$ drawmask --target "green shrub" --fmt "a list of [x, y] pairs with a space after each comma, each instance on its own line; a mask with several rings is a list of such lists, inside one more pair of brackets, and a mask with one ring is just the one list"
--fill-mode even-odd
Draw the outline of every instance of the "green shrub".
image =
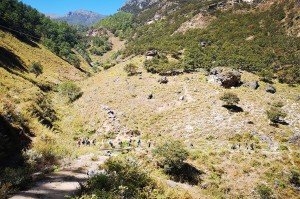
[[292, 169], [291, 172], [290, 182], [296, 186], [300, 187], [300, 171], [296, 169]]
[[271, 188], [270, 188], [266, 185], [262, 184], [258, 186], [257, 185], [257, 189], [256, 187], [258, 194], [259, 194], [261, 199], [271, 199], [272, 197], [272, 192]]
[[277, 123], [282, 121], [282, 120], [288, 115], [281, 110], [281, 109], [273, 107], [271, 107], [271, 109], [266, 112], [267, 115], [269, 120], [274, 123]]
[[188, 156], [188, 153], [180, 141], [176, 140], [169, 140], [165, 142], [158, 145], [154, 151], [154, 155], [157, 157], [158, 161], [159, 164], [163, 167], [165, 172], [168, 173], [172, 171], [180, 170]]
[[69, 102], [72, 102], [79, 98], [82, 94], [80, 87], [78, 87], [75, 83], [71, 82], [65, 82], [61, 84], [60, 84], [58, 88], [60, 95], [67, 98]]
[[223, 101], [225, 104], [225, 106], [233, 106], [239, 103], [240, 100], [236, 94], [228, 92], [227, 92], [223, 94], [219, 99]]
[[137, 68], [139, 68], [135, 65], [136, 64], [131, 63], [127, 64], [124, 68], [125, 73], [126, 72], [128, 76], [132, 76], [137, 74]]
[[41, 64], [42, 63], [37, 62], [33, 62], [29, 68], [29, 72], [32, 73], [34, 73], [36, 76], [37, 77], [43, 73], [43, 68]]
[[100, 168], [105, 170], [106, 174], [97, 175], [93, 177], [88, 180], [86, 189], [88, 190], [88, 194], [95, 194], [97, 197], [102, 198], [105, 196], [104, 198], [146, 198], [147, 194], [154, 189], [154, 184], [152, 180], [145, 171], [140, 168], [135, 161], [129, 161], [124, 158], [112, 158], [105, 162]]

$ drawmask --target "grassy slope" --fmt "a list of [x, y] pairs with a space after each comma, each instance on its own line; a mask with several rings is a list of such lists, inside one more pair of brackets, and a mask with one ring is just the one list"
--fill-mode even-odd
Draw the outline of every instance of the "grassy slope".
[[[42, 89], [46, 87], [51, 87], [51, 89], [55, 89], [56, 85], [64, 81], [78, 81], [85, 78], [85, 74], [49, 51], [42, 45], [35, 43], [30, 44], [20, 40], [9, 33], [0, 31], [0, 47], [2, 55], [0, 62], [0, 115], [7, 115], [11, 113], [18, 115], [22, 118], [24, 125], [28, 126], [31, 131], [37, 136], [34, 139], [34, 146], [45, 152], [48, 150], [45, 145], [48, 138], [52, 138], [57, 139], [58, 136], [53, 133], [53, 131], [41, 124], [41, 120], [32, 112], [38, 110], [45, 115], [46, 109], [41, 108], [39, 101], [40, 102], [47, 101], [47, 108], [51, 108], [55, 107], [53, 99], [57, 94], [51, 90], [45, 93]], [[40, 62], [43, 67], [43, 73], [36, 78], [34, 74], [27, 72], [29, 67], [34, 62]], [[91, 68], [86, 64], [82, 62], [82, 68], [87, 71]], [[13, 125], [17, 127], [21, 125], [20, 121], [12, 121]], [[54, 128], [58, 127], [54, 123]], [[55, 116], [59, 118], [59, 114]]]
[[[237, 113], [229, 113], [223, 106], [218, 97], [226, 90], [218, 86], [207, 82], [205, 76], [200, 73], [186, 74], [169, 78], [170, 82], [166, 85], [162, 85], [157, 82], [159, 76], [146, 73], [142, 68], [138, 70], [144, 73], [140, 76], [127, 77], [122, 67], [127, 63], [132, 62], [141, 67], [144, 57], [137, 57], [132, 60], [120, 64], [113, 68], [103, 72], [81, 83], [84, 94], [68, 111], [64, 111], [66, 118], [61, 122], [68, 133], [85, 134], [92, 137], [105, 134], [111, 124], [115, 127], [115, 132], [124, 128], [142, 130], [144, 138], [164, 139], [170, 136], [185, 142], [187, 147], [191, 141], [197, 148], [191, 152], [193, 157], [191, 161], [201, 169], [207, 171], [203, 177], [204, 181], [202, 184], [209, 184], [209, 189], [200, 191], [202, 196], [215, 195], [225, 196], [225, 189], [230, 188], [229, 195], [235, 197], [242, 195], [250, 197], [252, 191], [257, 184], [266, 183], [272, 188], [276, 179], [286, 184], [287, 188], [275, 190], [275, 193], [283, 197], [296, 197], [296, 193], [292, 189], [288, 181], [288, 174], [291, 167], [300, 167], [298, 148], [289, 144], [286, 140], [297, 133], [300, 127], [299, 118], [300, 111], [298, 102], [293, 98], [300, 93], [299, 87], [290, 87], [278, 83], [274, 84], [278, 91], [275, 95], [265, 92], [266, 85], [261, 81], [259, 90], [252, 90], [242, 87], [230, 90], [238, 95], [241, 100], [239, 106], [243, 108], [245, 112]], [[286, 105], [282, 108], [289, 114], [286, 120], [291, 125], [278, 128], [271, 127], [265, 113], [273, 101], [281, 101]], [[103, 106], [109, 106], [116, 114], [121, 123], [116, 124], [107, 118], [107, 111], [103, 110]], [[243, 149], [234, 151], [230, 150], [231, 143], [241, 143]], [[256, 151], [251, 151], [245, 149], [245, 142], [255, 143]], [[257, 76], [244, 72], [242, 78], [247, 80], [258, 79]], [[147, 95], [152, 93], [155, 99], [147, 100]], [[178, 100], [183, 94], [187, 98], [183, 101]], [[271, 144], [266, 143], [265, 139], [272, 139]], [[287, 146], [287, 150], [281, 150], [283, 145]], [[258, 132], [252, 136], [251, 131]], [[119, 138], [124, 138], [124, 135], [118, 135]], [[250, 120], [255, 124], [247, 124]], [[181, 91], [180, 95], [175, 93]], [[120, 115], [125, 112], [125, 116]]]

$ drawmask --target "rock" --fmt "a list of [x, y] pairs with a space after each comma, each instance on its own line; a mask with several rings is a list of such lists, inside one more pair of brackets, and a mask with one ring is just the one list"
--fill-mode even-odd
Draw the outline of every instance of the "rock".
[[165, 77], [162, 77], [157, 81], [161, 84], [167, 84], [168, 82], [168, 81], [167, 77], [163, 76]]
[[183, 101], [185, 98], [185, 96], [182, 96], [178, 99], [181, 101]]
[[300, 101], [300, 96], [295, 96], [295, 100], [298, 101]]
[[222, 73], [223, 70], [217, 67], [213, 68], [210, 70], [210, 75], [217, 75], [221, 73]]
[[256, 90], [259, 86], [258, 81], [256, 80], [252, 81], [246, 81], [243, 83], [243, 87], [250, 88]]
[[33, 181], [38, 180], [45, 178], [45, 174], [41, 172], [39, 172], [32, 174], [32, 176], [31, 177]]
[[175, 188], [177, 185], [177, 183], [173, 181], [169, 180], [167, 180], [167, 185], [173, 188]]
[[144, 54], [148, 57], [149, 56], [153, 57], [157, 55], [158, 53], [158, 51], [156, 50], [152, 50], [148, 51]]
[[239, 72], [236, 70], [226, 70], [216, 76], [216, 79], [217, 83], [218, 83], [225, 88], [230, 88], [236, 86], [238, 86], [240, 84], [241, 76], [240, 72]]
[[300, 146], [300, 135], [295, 135], [297, 136], [294, 136], [290, 138], [289, 139], [289, 143], [293, 144], [294, 145]]
[[272, 93], [272, 94], [276, 93], [276, 88], [275, 87], [271, 85], [267, 85], [266, 90], [266, 92]]
[[200, 187], [203, 189], [207, 189], [209, 185], [208, 184], [204, 184]]
[[103, 106], [103, 110], [109, 111], [110, 109], [110, 107], [108, 106]]
[[153, 94], [149, 94], [147, 98], [148, 99], [152, 99], [153, 98]]

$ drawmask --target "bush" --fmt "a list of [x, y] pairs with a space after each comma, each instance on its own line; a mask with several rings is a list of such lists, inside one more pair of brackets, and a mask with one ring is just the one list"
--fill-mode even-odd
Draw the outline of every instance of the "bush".
[[291, 172], [290, 182], [296, 186], [300, 187], [300, 171], [296, 169], [292, 169]]
[[256, 187], [258, 188], [256, 188], [258, 192], [259, 196], [260, 194], [261, 199], [271, 199], [272, 197], [272, 192], [271, 188], [270, 188], [266, 185], [262, 184], [258, 186]]
[[89, 194], [94, 194], [100, 198], [146, 198], [148, 193], [152, 191], [154, 187], [153, 182], [146, 172], [142, 171], [140, 167], [133, 161], [129, 161], [122, 158], [112, 158], [105, 162], [100, 168], [105, 170], [105, 174], [97, 175], [88, 180], [86, 188]]
[[126, 72], [128, 76], [132, 76], [137, 74], [137, 68], [138, 68], [135, 64], [129, 63], [131, 64], [127, 64], [124, 68], [125, 73]]
[[60, 84], [58, 88], [60, 95], [61, 95], [67, 98], [69, 102], [72, 102], [79, 98], [82, 94], [80, 87], [78, 87], [75, 83], [71, 82], [65, 82], [61, 84]]
[[36, 76], [37, 77], [43, 73], [43, 69], [42, 65], [38, 62], [33, 62], [31, 66], [29, 67], [29, 71], [30, 73], [34, 73]]
[[159, 163], [164, 169], [165, 173], [175, 172], [179, 170], [183, 167], [184, 163], [188, 156], [188, 153], [180, 141], [176, 140], [169, 140], [165, 142], [158, 145], [156, 149], [155, 148], [154, 153], [157, 158]]
[[229, 92], [227, 92], [223, 94], [219, 99], [223, 101], [225, 104], [225, 106], [233, 106], [239, 103], [240, 100], [237, 95]]
[[271, 107], [271, 109], [266, 112], [269, 120], [274, 123], [278, 123], [282, 121], [282, 120], [288, 115], [281, 110], [281, 109], [273, 107]]

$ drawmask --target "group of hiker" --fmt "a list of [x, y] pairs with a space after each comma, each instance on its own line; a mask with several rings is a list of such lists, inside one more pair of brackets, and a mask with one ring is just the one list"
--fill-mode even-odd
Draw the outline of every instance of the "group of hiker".
[[81, 138], [83, 139], [79, 139], [77, 142], [78, 146], [80, 147], [82, 145], [90, 146], [91, 144], [96, 145], [96, 139], [91, 140], [88, 138]]
[[[137, 141], [130, 138], [128, 141], [124, 141], [120, 140], [118, 142], [119, 148], [123, 148], [124, 147], [127, 145], [127, 147], [134, 147], [133, 142]], [[140, 138], [139, 140], [138, 138], [136, 147], [142, 147], [142, 142]], [[108, 141], [110, 142], [108, 142], [111, 148], [115, 148], [115, 146], [111, 140]], [[150, 139], [147, 142], [147, 147], [150, 148], [152, 143]], [[156, 145], [156, 141], [154, 141], [153, 143], [154, 147]]]
[[[252, 150], [254, 150], [254, 143], [251, 143], [249, 146], [248, 144], [246, 141], [245, 148], [248, 150], [250, 146], [251, 151]], [[241, 148], [241, 144], [239, 143], [238, 145], [232, 144], [231, 149], [235, 150], [236, 149], [240, 149]]]

